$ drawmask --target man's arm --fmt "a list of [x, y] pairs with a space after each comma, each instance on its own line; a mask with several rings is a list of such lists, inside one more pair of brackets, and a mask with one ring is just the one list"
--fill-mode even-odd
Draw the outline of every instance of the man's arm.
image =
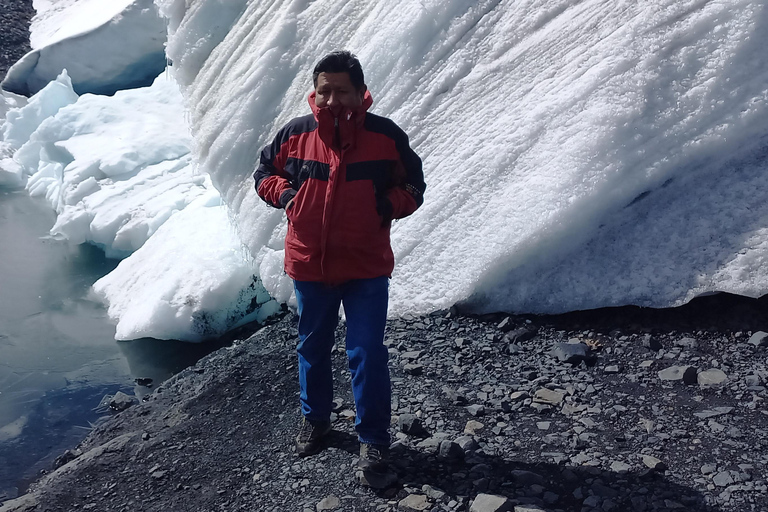
[[393, 136], [397, 149], [400, 155], [400, 162], [402, 169], [398, 169], [401, 179], [399, 184], [387, 191], [387, 196], [392, 208], [390, 218], [397, 219], [409, 216], [423, 204], [423, 195], [426, 188], [423, 175], [422, 162], [419, 156], [411, 149], [407, 135], [398, 127]]
[[255, 185], [258, 196], [272, 207], [279, 208], [284, 208], [297, 192], [290, 183], [290, 175], [285, 172], [285, 163], [287, 159], [287, 141], [288, 137], [285, 128], [276, 135], [272, 143], [264, 148], [260, 157], [260, 163], [254, 174]]

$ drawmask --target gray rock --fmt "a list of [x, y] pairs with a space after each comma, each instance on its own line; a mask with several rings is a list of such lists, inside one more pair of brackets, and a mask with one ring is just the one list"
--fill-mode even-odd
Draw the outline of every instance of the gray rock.
[[545, 483], [544, 477], [536, 473], [530, 471], [522, 470], [512, 470], [511, 475], [513, 480], [516, 484], [524, 486], [541, 485]]
[[443, 491], [426, 484], [422, 486], [422, 491], [431, 499], [435, 501], [440, 501], [446, 497], [446, 493]]
[[497, 325], [497, 329], [503, 332], [508, 332], [514, 328], [514, 326], [510, 317], [506, 317]]
[[643, 463], [649, 468], [653, 470], [660, 471], [664, 471], [667, 469], [667, 465], [659, 459], [655, 457], [648, 455], [643, 455], [642, 458]]
[[575, 365], [579, 364], [583, 361], [589, 364], [593, 363], [596, 359], [587, 345], [583, 343], [556, 343], [550, 354], [559, 360], [558, 361]]
[[721, 407], [716, 407], [712, 409], [702, 411], [694, 413], [695, 416], [701, 419], [706, 419], [723, 415], [728, 414], [735, 408], [727, 406], [723, 406]]
[[137, 403], [138, 403], [137, 399], [122, 392], [118, 391], [111, 399], [109, 402], [109, 408], [114, 411], [122, 411], [127, 409]]
[[365, 471], [356, 471], [355, 476], [359, 484], [365, 487], [369, 487], [373, 489], [385, 489], [390, 487], [397, 483], [397, 476], [394, 472], [378, 473]]
[[419, 364], [410, 363], [403, 366], [403, 370], [408, 374], [416, 376], [423, 374], [423, 365]]
[[621, 369], [619, 365], [610, 365], [605, 367], [604, 372], [607, 374], [616, 374], [620, 373]]
[[514, 512], [545, 512], [545, 510], [536, 505], [526, 504], [528, 505], [518, 505], [514, 507]]
[[447, 386], [443, 386], [443, 392], [448, 399], [450, 400], [453, 405], [464, 405], [468, 402], [465, 396], [457, 391]]
[[536, 336], [537, 332], [536, 328], [522, 327], [512, 331], [505, 335], [505, 339], [506, 339], [508, 343], [521, 344], [532, 339]]
[[761, 331], [757, 331], [749, 339], [748, 343], [755, 346], [762, 347], [768, 346], [768, 333]]
[[686, 348], [690, 349], [694, 349], [698, 347], [698, 343], [696, 339], [687, 337], [674, 341], [674, 345], [677, 346]]
[[410, 435], [418, 436], [426, 434], [420, 419], [413, 414], [401, 414], [398, 418], [398, 427], [401, 432]]
[[545, 388], [543, 388], [536, 391], [532, 400], [536, 403], [550, 405], [557, 405], [561, 404], [565, 397], [567, 393], [560, 391], [552, 390]]
[[627, 472], [631, 469], [631, 465], [628, 464], [624, 462], [619, 461], [615, 461], [611, 464], [610, 469], [613, 471], [617, 473], [622, 473]]
[[470, 508], [470, 512], [513, 512], [514, 508], [511, 502], [506, 497], [502, 496], [486, 494], [478, 494], [476, 498], [473, 501]]
[[316, 506], [317, 512], [329, 511], [337, 509], [340, 505], [340, 501], [338, 497], [331, 495], [321, 500]]
[[467, 406], [466, 409], [471, 416], [478, 417], [483, 416], [485, 413], [485, 406], [481, 405], [474, 404], [474, 405]]
[[713, 464], [704, 464], [701, 468], [701, 473], [705, 475], [714, 473], [717, 469], [715, 465]]
[[439, 446], [439, 456], [448, 459], [460, 459], [464, 457], [464, 451], [460, 445], [455, 442], [448, 440], [443, 440]]
[[644, 347], [649, 349], [653, 351], [660, 351], [663, 347], [661, 343], [657, 338], [653, 337], [649, 334], [644, 336], [642, 343]]
[[687, 385], [691, 385], [697, 383], [697, 371], [695, 367], [691, 366], [671, 366], [658, 372], [658, 377], [663, 381], [682, 381]]
[[461, 449], [465, 452], [477, 450], [479, 446], [475, 439], [471, 435], [466, 435], [458, 438], [454, 441], [457, 445], [461, 447]]
[[734, 483], [734, 481], [732, 477], [728, 471], [724, 471], [716, 474], [713, 478], [713, 482], [716, 486], [721, 487], [726, 487]]
[[466, 423], [464, 430], [464, 433], [467, 434], [472, 435], [476, 434], [480, 432], [484, 429], [485, 425], [482, 423], [475, 420], [471, 420]]
[[431, 509], [431, 506], [426, 495], [412, 494], [407, 496], [398, 502], [398, 509], [407, 512], [422, 512]]
[[719, 369], [713, 368], [700, 372], [697, 376], [697, 381], [700, 386], [705, 387], [716, 386], [720, 385], [724, 383], [728, 380], [726, 373]]

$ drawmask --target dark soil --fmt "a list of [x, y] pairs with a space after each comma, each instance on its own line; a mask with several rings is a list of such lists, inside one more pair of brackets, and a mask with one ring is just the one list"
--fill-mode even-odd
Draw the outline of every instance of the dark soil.
[[0, 81], [4, 79], [9, 68], [26, 53], [30, 51], [29, 40], [29, 28], [30, 21], [35, 12], [32, 6], [32, 0], [0, 0]]

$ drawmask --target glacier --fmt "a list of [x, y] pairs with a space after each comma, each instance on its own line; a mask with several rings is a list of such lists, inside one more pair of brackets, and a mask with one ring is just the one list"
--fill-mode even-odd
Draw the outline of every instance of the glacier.
[[[166, 66], [164, 51], [166, 27], [152, 0], [34, 0], [33, 5], [37, 11], [30, 28], [30, 43], [32, 50], [11, 67], [2, 83], [2, 89], [24, 95], [36, 94], [66, 68], [77, 94], [93, 93], [110, 95], [121, 89], [148, 86]], [[121, 36], [129, 34], [127, 39]]]
[[[760, 2], [651, 0], [643, 4], [594, 0], [360, 1], [155, 0], [168, 32], [166, 51], [171, 66], [149, 86], [104, 97], [78, 93], [65, 72], [26, 103], [7, 98], [0, 175], [46, 197], [59, 214], [53, 233], [74, 241], [94, 243], [123, 262], [93, 288], [118, 324], [118, 340], [146, 336], [197, 341], [277, 311], [280, 303], [293, 304], [292, 286], [282, 269], [285, 216], [257, 199], [251, 177], [261, 149], [287, 120], [307, 113], [313, 63], [330, 50], [346, 47], [361, 57], [376, 114], [388, 116], [404, 128], [424, 162], [427, 190], [423, 208], [393, 225], [392, 238], [397, 264], [392, 278], [390, 315], [424, 313], [457, 305], [474, 312], [552, 313], [629, 304], [657, 307], [678, 306], [705, 292], [724, 291], [758, 298], [768, 291], [768, 207], [761, 192], [768, 184], [768, 55], [768, 6]], [[102, 31], [133, 46], [141, 36], [83, 0], [57, 0], [46, 24], [33, 25], [43, 45], [55, 38], [69, 8], [92, 13], [68, 28], [68, 36]], [[139, 0], [113, 8], [131, 9]]]

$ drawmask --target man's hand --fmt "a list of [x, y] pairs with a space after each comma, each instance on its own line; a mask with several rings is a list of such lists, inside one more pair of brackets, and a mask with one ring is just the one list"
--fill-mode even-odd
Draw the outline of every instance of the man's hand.
[[283, 192], [280, 197], [280, 202], [284, 209], [287, 210], [292, 206], [294, 198], [298, 191], [294, 189], [288, 189]]
[[286, 210], [292, 209], [291, 208], [294, 202], [294, 200], [292, 197], [288, 202], [285, 207], [285, 211]]

